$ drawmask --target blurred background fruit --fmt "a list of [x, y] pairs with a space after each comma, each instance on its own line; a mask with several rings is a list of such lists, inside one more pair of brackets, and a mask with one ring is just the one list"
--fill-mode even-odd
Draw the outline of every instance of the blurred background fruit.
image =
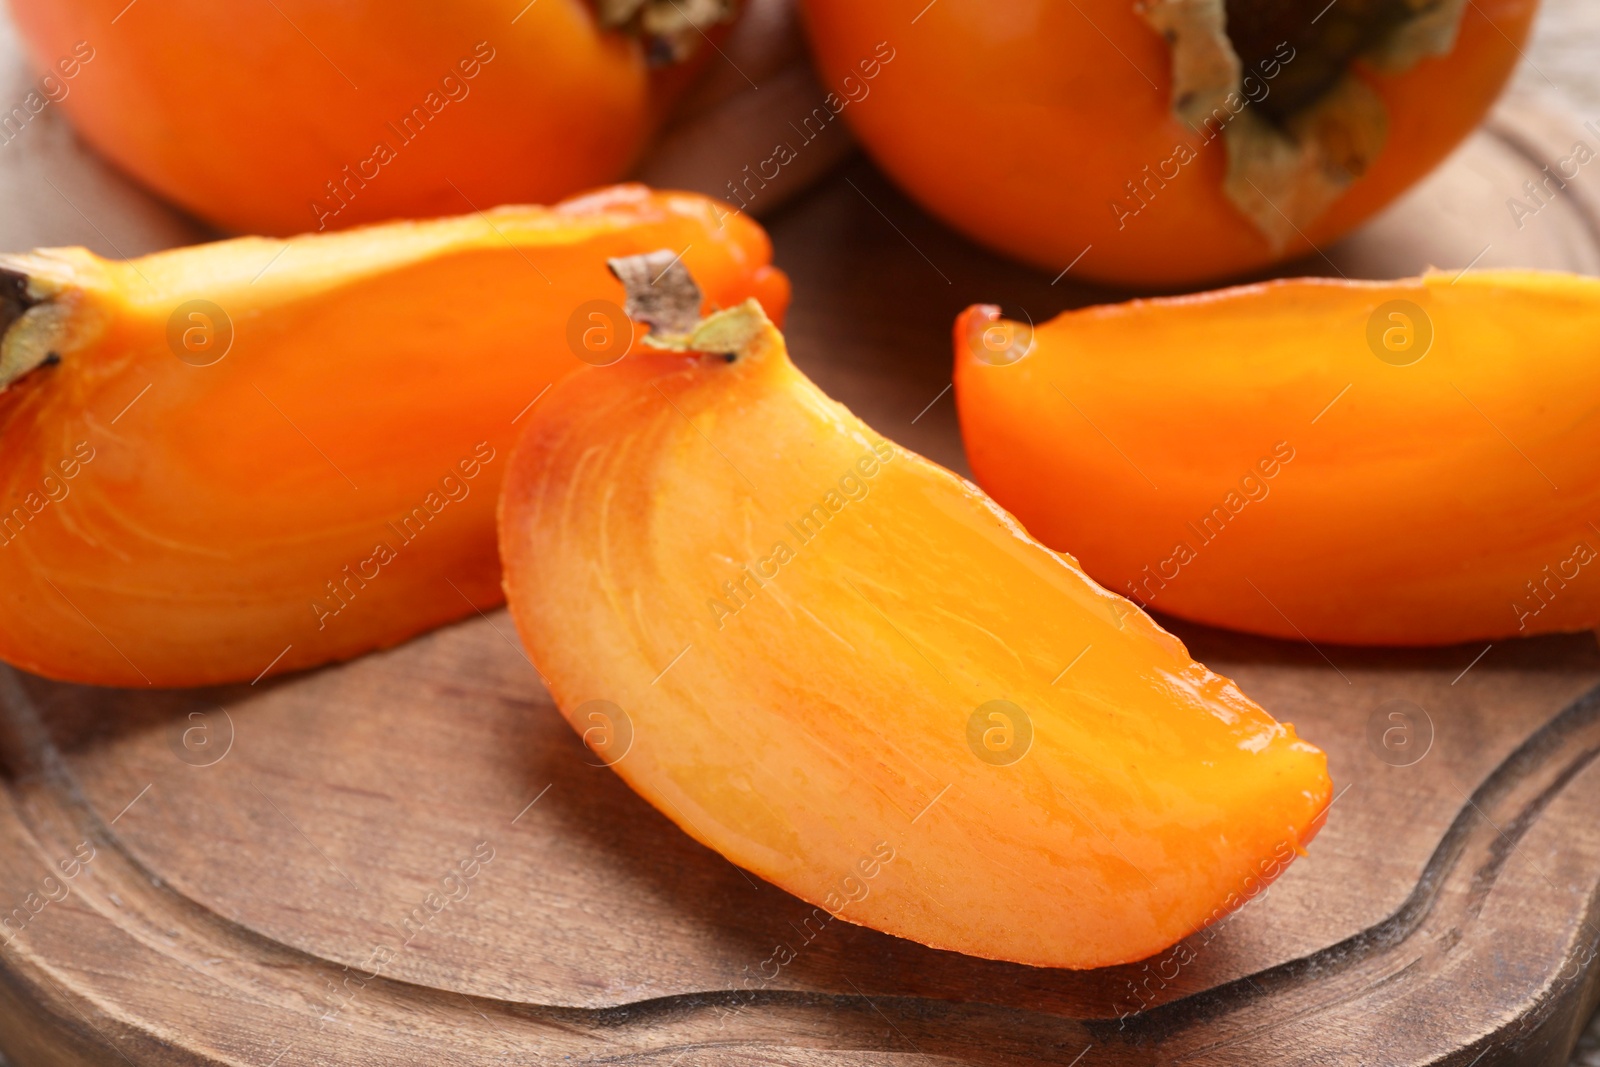
[[86, 140], [141, 182], [226, 231], [286, 234], [406, 216], [451, 214], [508, 203], [545, 203], [622, 176], [735, 16], [734, 4], [720, 0], [604, 0], [595, 8], [580, 0], [382, 4], [370, 0], [334, 5], [298, 0], [252, 5], [114, 0], [14, 0], [11, 10], [35, 64], [61, 85], [59, 104]]
[[887, 0], [867, 5], [840, 0], [803, 0], [812, 42], [826, 84], [848, 92], [882, 41], [896, 49], [895, 70], [843, 113], [876, 161], [921, 204], [974, 239], [1055, 272], [1080, 259], [1076, 274], [1101, 281], [1166, 287], [1237, 274], [1307, 253], [1353, 229], [1430, 171], [1478, 124], [1519, 59], [1538, 0], [1348, 2], [1339, 5], [1207, 0], [1090, 0], [1061, 6], [990, 0]]
[[0, 199], [7, 207], [0, 215], [0, 250], [19, 250], [48, 245], [86, 245], [108, 255], [133, 256], [201, 239], [204, 228], [132, 183], [83, 144], [40, 83], [42, 75], [29, 65], [10, 21], [0, 9], [0, 95], [7, 110], [0, 118]]

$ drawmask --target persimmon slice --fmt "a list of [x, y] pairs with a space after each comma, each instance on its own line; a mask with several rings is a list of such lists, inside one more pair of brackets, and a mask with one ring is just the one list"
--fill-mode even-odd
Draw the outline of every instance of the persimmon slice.
[[1383, 282], [1300, 279], [1069, 312], [1034, 329], [1002, 319], [993, 307], [970, 308], [955, 325], [955, 385], [968, 458], [978, 481], [1045, 543], [1074, 551], [1094, 578], [1154, 609], [1207, 623], [1294, 640], [1381, 645], [1439, 645], [1589, 629], [1600, 621], [1600, 366], [1594, 359], [1600, 288], [1596, 279], [1527, 271], [1484, 271]]
[[1331, 792], [1323, 754], [1203, 665], [1134, 605], [1090, 581], [1071, 558], [1045, 549], [973, 485], [882, 437], [820, 391], [789, 362], [782, 337], [754, 303], [707, 319], [679, 347], [571, 377], [538, 406], [512, 458], [500, 509], [500, 537], [508, 599], [525, 645], [563, 712], [595, 752], [682, 829], [737, 864], [839, 917], [940, 948], [1037, 965], [1088, 968], [1145, 958], [1227, 912], [1284, 869], [1318, 829]]
[[710, 306], [729, 306], [755, 294], [783, 303], [787, 282], [768, 265], [771, 247], [757, 225], [718, 210], [710, 200], [631, 185], [548, 208], [513, 208], [426, 223], [406, 222], [288, 240], [239, 239], [112, 263], [75, 248], [1, 257], [0, 390], [0, 658], [43, 675], [104, 685], [194, 685], [243, 680], [340, 659], [392, 643], [500, 600], [492, 509], [518, 418], [554, 381], [586, 363], [623, 358], [632, 337], [606, 258], [668, 248], [701, 274]]

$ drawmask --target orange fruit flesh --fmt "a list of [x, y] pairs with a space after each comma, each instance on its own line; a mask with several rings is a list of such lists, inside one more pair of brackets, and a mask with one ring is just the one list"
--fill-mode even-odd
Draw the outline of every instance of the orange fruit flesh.
[[[713, 307], [760, 295], [784, 302], [787, 281], [769, 266], [770, 246], [757, 225], [721, 215], [705, 198], [624, 187], [552, 208], [506, 208], [481, 216], [388, 225], [282, 242], [243, 238], [114, 264], [73, 249], [9, 259], [3, 264], [55, 284], [71, 318], [55, 365], [41, 366], [0, 394], [0, 659], [52, 677], [102, 684], [198, 686], [306, 667], [389, 645], [500, 600], [493, 508], [519, 413], [556, 380], [586, 364], [569, 344], [569, 324], [587, 300], [623, 301], [622, 288], [606, 268], [607, 257], [684, 247]], [[179, 357], [168, 330], [190, 300], [206, 300], [231, 323], [233, 342], [219, 361], [199, 367]], [[70, 480], [61, 465], [87, 454]]]
[[1201, 664], [1135, 606], [1091, 582], [1070, 558], [1045, 549], [973, 485], [884, 439], [820, 391], [790, 363], [777, 330], [766, 323], [738, 355], [655, 354], [572, 377], [539, 405], [512, 459], [499, 516], [507, 596], [524, 643], [567, 718], [631, 786], [692, 836], [786, 890], [845, 919], [941, 948], [1038, 965], [1089, 969], [1148, 957], [1243, 902], [1287, 865], [1317, 830], [1331, 794], [1324, 755]]
[[1361, 644], [1444, 644], [1592, 628], [1600, 623], [1600, 582], [1590, 565], [1600, 551], [1600, 373], [1593, 346], [1600, 319], [1600, 281], [1527, 271], [1493, 271], [1377, 283], [1303, 279], [1070, 312], [1033, 330], [998, 319], [995, 309], [973, 308], [957, 323], [955, 383], [968, 457], [979, 482], [1046, 544], [1073, 549], [1094, 578], [1157, 609], [1206, 623], [1292, 639]]

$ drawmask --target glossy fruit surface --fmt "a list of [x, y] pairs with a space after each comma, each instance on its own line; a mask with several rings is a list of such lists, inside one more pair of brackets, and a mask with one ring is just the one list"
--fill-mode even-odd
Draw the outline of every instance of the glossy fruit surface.
[[765, 233], [745, 218], [722, 219], [711, 201], [631, 186], [546, 208], [516, 208], [423, 223], [403, 223], [289, 240], [237, 239], [114, 263], [71, 248], [1, 258], [7, 327], [0, 355], [0, 396], [0, 658], [43, 675], [105, 685], [198, 685], [252, 678], [344, 658], [398, 641], [500, 600], [492, 512], [517, 420], [552, 383], [586, 362], [622, 358], [632, 338], [607, 257], [677, 249], [701, 276], [712, 307], [756, 296], [782, 307], [788, 284], [771, 266]]
[[[1336, 64], [1359, 84], [1347, 87], [1362, 118], [1355, 136], [1331, 135], [1307, 173], [1337, 185], [1357, 175], [1326, 209], [1305, 204], [1306, 189], [1278, 188], [1260, 176], [1236, 190], [1255, 201], [1255, 224], [1225, 190], [1234, 130], [1279, 131], [1301, 120], [1275, 111], [1280, 103], [1319, 99], [1310, 87], [1328, 81], [1316, 51], [1337, 51], [1340, 13], [1385, 5], [1344, 2], [1314, 20], [1323, 4], [1228, 2], [1228, 27], [1244, 69], [1232, 98], [1215, 88], [1223, 118], [1213, 123], [1204, 107], [1182, 116], [1174, 98], [1174, 51], [1147, 16], [1162, 0], [1082, 0], [1061, 4], [1014, 0], [804, 0], [812, 45], [838, 110], [880, 166], [923, 206], [973, 239], [1056, 273], [1073, 264], [1071, 276], [1128, 284], [1174, 286], [1246, 272], [1326, 245], [1378, 211], [1438, 164], [1480, 121], [1518, 61], [1538, 0], [1485, 0], [1432, 7], [1459, 10], [1459, 27], [1435, 46], [1447, 50], [1400, 69], [1364, 58]], [[1293, 136], [1272, 141], [1272, 151], [1287, 159], [1315, 140], [1318, 118]], [[871, 78], [883, 47], [892, 50], [893, 62]]]
[[1091, 582], [1069, 558], [1043, 548], [975, 487], [880, 436], [822, 393], [789, 362], [780, 334], [749, 306], [708, 320], [685, 345], [727, 354], [659, 353], [568, 378], [536, 409], [512, 459], [499, 518], [508, 600], [527, 649], [564, 713], [595, 753], [688, 834], [829, 913], [933, 946], [1038, 965], [1085, 968], [1141, 959], [1229, 912], [1283, 870], [1320, 826], [1330, 794], [1324, 756], [1207, 668], [1136, 607]]
[[1385, 283], [1297, 280], [1070, 312], [1031, 331], [982, 306], [968, 310], [955, 326], [956, 388], [968, 458], [979, 482], [1046, 544], [1073, 548], [1091, 576], [1152, 608], [1211, 624], [1291, 639], [1368, 644], [1427, 645], [1586, 629], [1600, 625], [1600, 433], [1600, 373], [1592, 341], [1600, 324], [1600, 281], [1568, 275], [1498, 270]]
[[[228, 231], [282, 235], [408, 217], [454, 215], [507, 203], [546, 203], [622, 177], [691, 70], [713, 54], [695, 31], [684, 38], [696, 54], [685, 63], [653, 67], [649, 39], [603, 28], [595, 8], [582, 0], [459, 0], [451, 3], [291, 0], [246, 4], [183, 0], [130, 4], [125, 0], [16, 0], [10, 8], [37, 66], [54, 71], [63, 90], [59, 103], [85, 138], [117, 165], [185, 208]], [[707, 3], [646, 4], [650, 9], [702, 12]]]

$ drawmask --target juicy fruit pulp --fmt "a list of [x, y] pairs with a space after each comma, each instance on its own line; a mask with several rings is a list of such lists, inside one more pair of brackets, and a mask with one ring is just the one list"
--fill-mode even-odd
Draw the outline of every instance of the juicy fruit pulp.
[[1600, 326], [1600, 281], [1570, 276], [1506, 270], [1382, 283], [1300, 280], [1070, 312], [1031, 331], [985, 307], [970, 309], [955, 325], [956, 389], [967, 453], [978, 481], [1046, 544], [1071, 548], [1097, 580], [1156, 609], [1211, 624], [1293, 639], [1364, 644], [1441, 644], [1591, 628], [1600, 623], [1600, 530], [1600, 372], [1593, 341]]
[[840, 917], [938, 947], [1040, 965], [1085, 968], [1141, 959], [1233, 908], [1280, 871], [1318, 829], [1330, 795], [1324, 755], [1189, 656], [1181, 643], [1127, 601], [1093, 584], [1069, 558], [1044, 549], [975, 487], [881, 437], [822, 393], [789, 362], [781, 337], [753, 305], [708, 320], [687, 344], [725, 354], [655, 354], [571, 377], [537, 408], [511, 462], [499, 516], [507, 596], [525, 645], [567, 718], [631, 786], [692, 836], [779, 886]]
[[[684, 250], [715, 306], [757, 295], [783, 303], [787, 282], [770, 267], [767, 237], [752, 223], [722, 214], [705, 198], [652, 192], [626, 186], [550, 208], [507, 208], [483, 215], [276, 241], [241, 239], [111, 263], [76, 248], [7, 258], [9, 328], [0, 355], [0, 381], [44, 361], [0, 393], [0, 658], [43, 675], [98, 684], [206, 685], [305, 667], [389, 645], [501, 599], [492, 513], [517, 418], [551, 383], [593, 358], [620, 358], [629, 334], [606, 258], [661, 249]], [[611, 330], [612, 352], [583, 347]]]

